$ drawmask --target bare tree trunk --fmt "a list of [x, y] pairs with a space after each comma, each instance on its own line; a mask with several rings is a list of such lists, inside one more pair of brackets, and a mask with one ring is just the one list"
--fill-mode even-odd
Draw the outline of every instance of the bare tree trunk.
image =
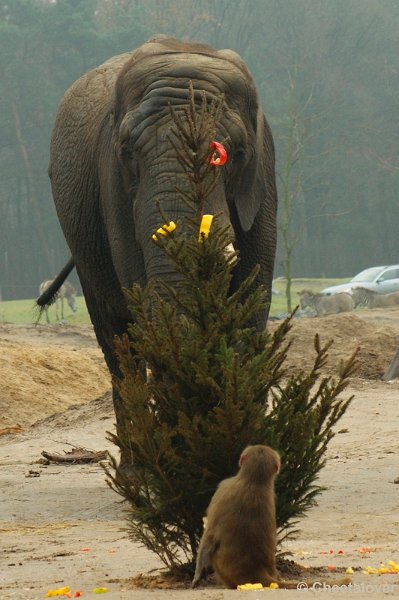
[[35, 191], [35, 186], [33, 170], [28, 151], [26, 142], [24, 139], [22, 131], [20, 117], [16, 103], [12, 102], [11, 105], [14, 118], [16, 137], [18, 141], [21, 154], [24, 165], [25, 165], [26, 177], [28, 185], [27, 195], [32, 209], [33, 217], [43, 250], [43, 256], [41, 260], [46, 263], [46, 267], [50, 273], [51, 267], [51, 261], [50, 254], [45, 233], [38, 203]]

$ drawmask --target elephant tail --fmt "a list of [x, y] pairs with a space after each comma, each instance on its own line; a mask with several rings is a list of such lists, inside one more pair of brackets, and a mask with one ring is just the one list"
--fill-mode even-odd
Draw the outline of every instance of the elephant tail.
[[55, 301], [57, 297], [57, 293], [74, 267], [75, 265], [73, 258], [71, 257], [66, 264], [52, 282], [43, 292], [36, 301], [36, 305], [39, 309], [39, 314], [36, 323], [39, 322], [42, 315], [46, 308], [52, 305]]

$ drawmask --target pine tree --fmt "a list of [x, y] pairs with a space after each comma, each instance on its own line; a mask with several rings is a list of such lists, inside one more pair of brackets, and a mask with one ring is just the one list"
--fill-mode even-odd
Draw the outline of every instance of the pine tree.
[[[315, 484], [334, 425], [345, 411], [350, 401], [338, 399], [354, 369], [354, 356], [345, 364], [337, 381], [327, 377], [319, 381], [320, 369], [324, 366], [329, 345], [322, 347], [316, 336], [314, 368], [309, 372], [290, 377], [284, 368], [288, 344], [285, 340], [292, 318], [284, 320], [272, 336], [249, 325], [266, 304], [266, 291], [261, 286], [253, 292], [248, 291], [256, 276], [256, 268], [235, 293], [229, 292], [236, 256], [226, 255], [225, 249], [230, 240], [227, 229], [221, 226], [216, 214], [209, 233], [199, 233], [205, 199], [215, 184], [220, 172], [209, 163], [209, 143], [215, 136], [215, 124], [222, 108], [223, 98], [208, 105], [204, 96], [200, 109], [196, 110], [192, 87], [184, 114], [172, 112], [175, 128], [171, 141], [191, 184], [190, 191], [176, 191], [192, 207], [194, 216], [176, 224], [174, 231], [156, 233], [154, 241], [167, 256], [179, 276], [179, 282], [172, 287], [163, 281], [152, 281], [144, 289], [136, 285], [127, 292], [132, 318], [129, 334], [119, 339], [116, 345], [122, 376], [115, 381], [129, 416], [118, 436], [110, 434], [112, 441], [121, 448], [130, 450], [132, 461], [130, 474], [120, 471], [114, 459], [108, 473], [108, 482], [129, 504], [131, 537], [155, 552], [171, 570], [191, 565], [201, 536], [203, 515], [218, 483], [223, 479], [236, 473], [239, 455], [247, 444], [265, 443], [275, 447], [282, 456], [282, 469], [277, 481], [277, 517], [282, 539], [291, 533], [297, 520], [313, 503], [321, 488]], [[169, 223], [168, 215], [161, 215], [165, 223]]]

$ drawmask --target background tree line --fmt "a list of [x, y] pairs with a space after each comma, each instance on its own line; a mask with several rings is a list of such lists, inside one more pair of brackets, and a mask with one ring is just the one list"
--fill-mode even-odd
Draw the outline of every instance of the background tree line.
[[47, 172], [49, 140], [58, 102], [66, 88], [80, 75], [115, 54], [130, 51], [157, 32], [203, 41], [218, 48], [229, 47], [240, 53], [247, 62], [260, 90], [262, 101], [275, 138], [280, 206], [280, 231], [276, 275], [283, 275], [288, 267], [293, 276], [350, 276], [366, 266], [399, 262], [397, 235], [399, 228], [399, 191], [398, 126], [399, 92], [396, 39], [399, 10], [397, 0], [13, 0], [0, 2], [0, 300], [36, 297], [39, 282], [56, 274], [69, 255], [53, 206]]

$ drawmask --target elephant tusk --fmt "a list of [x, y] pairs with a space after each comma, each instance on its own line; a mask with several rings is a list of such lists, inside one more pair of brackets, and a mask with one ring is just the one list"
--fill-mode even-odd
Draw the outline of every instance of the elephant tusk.
[[169, 233], [173, 232], [176, 228], [176, 226], [175, 222], [171, 221], [167, 224], [164, 224], [162, 227], [158, 228], [154, 234], [153, 233], [152, 238], [155, 242], [157, 240], [158, 236], [165, 236]]
[[214, 151], [209, 159], [209, 163], [213, 166], [220, 166], [224, 165], [227, 161], [227, 152], [224, 146], [218, 142], [214, 141], [210, 143], [210, 149]]
[[224, 251], [224, 255], [226, 259], [226, 260], [229, 264], [234, 265], [237, 261], [237, 255], [233, 244], [229, 243], [225, 248]]

